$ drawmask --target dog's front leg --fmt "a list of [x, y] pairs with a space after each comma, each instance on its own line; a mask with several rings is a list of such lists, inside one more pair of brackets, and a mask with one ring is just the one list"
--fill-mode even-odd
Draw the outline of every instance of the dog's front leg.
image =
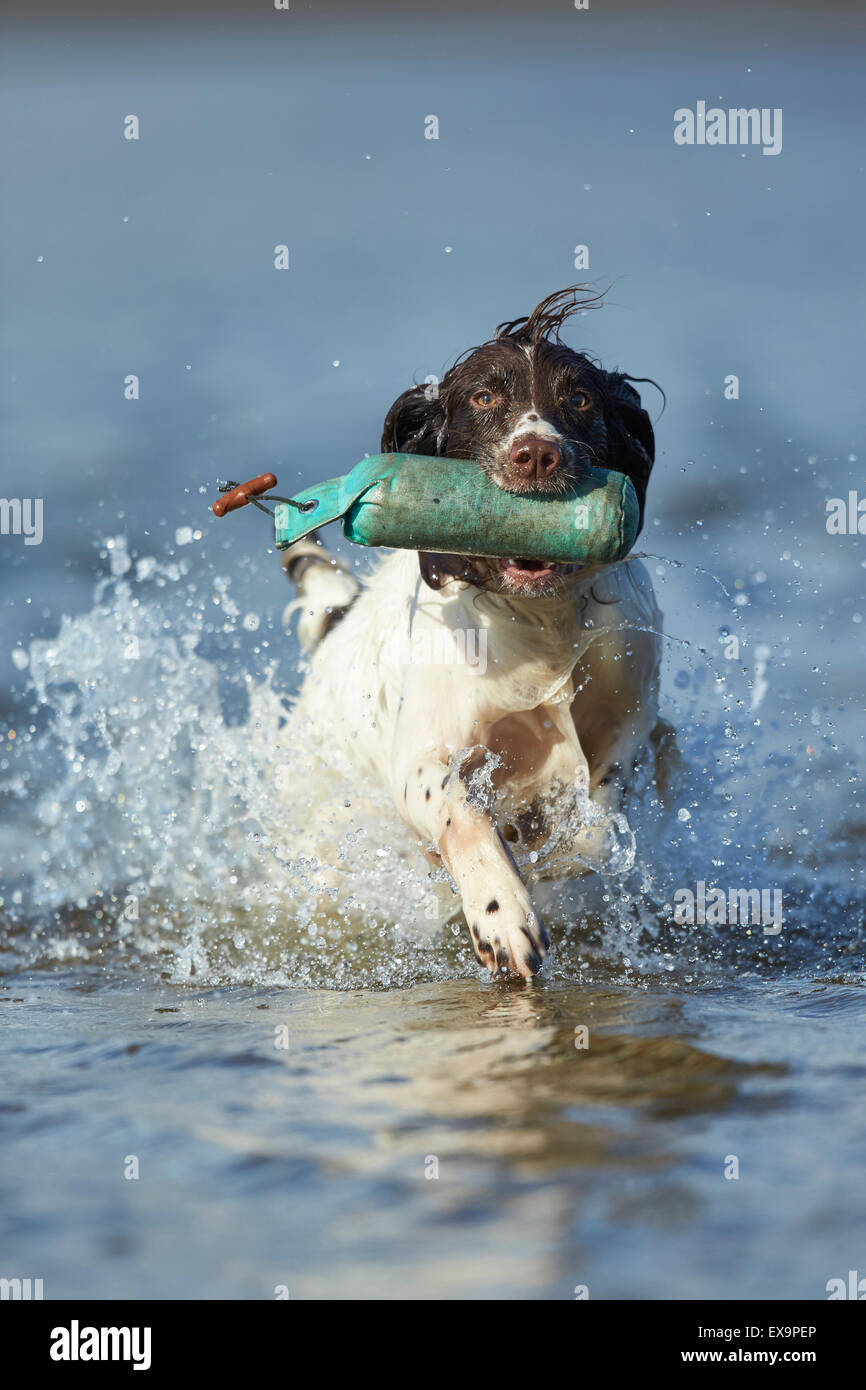
[[421, 831], [426, 844], [435, 846], [438, 857], [446, 867], [460, 893], [476, 956], [493, 974], [510, 973], [529, 978], [538, 971], [550, 941], [506, 845], [480, 795], [469, 788], [457, 767], [450, 770], [437, 760], [430, 760], [405, 784], [404, 801], [408, 820]]
[[548, 937], [498, 829], [483, 811], [477, 811], [463, 800], [450, 805], [438, 846], [443, 861], [461, 892], [464, 910], [476, 955], [493, 973], [504, 972], [530, 977], [539, 970], [549, 943]]

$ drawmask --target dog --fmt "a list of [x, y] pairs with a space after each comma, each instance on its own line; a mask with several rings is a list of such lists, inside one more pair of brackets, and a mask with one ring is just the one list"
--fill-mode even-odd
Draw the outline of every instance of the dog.
[[[324, 549], [316, 535], [288, 549], [282, 563], [298, 589], [299, 639], [311, 661], [295, 707], [326, 740], [338, 739], [361, 785], [383, 783], [418, 848], [432, 866], [444, 866], [458, 892], [476, 956], [494, 974], [531, 978], [540, 968], [550, 942], [527, 886], [541, 876], [628, 868], [635, 846], [622, 808], [639, 762], [671, 746], [674, 731], [658, 716], [661, 617], [647, 570], [635, 556], [613, 565], [562, 565], [531, 556], [496, 559], [399, 551], [391, 552], [363, 585]], [[631, 379], [564, 345], [559, 334], [567, 318], [591, 302], [579, 285], [547, 297], [529, 315], [500, 324], [491, 339], [461, 355], [438, 386], [414, 385], [399, 396], [385, 417], [381, 450], [470, 460], [506, 493], [564, 493], [589, 463], [628, 475], [638, 497], [641, 526], [654, 454], [654, 430]]]

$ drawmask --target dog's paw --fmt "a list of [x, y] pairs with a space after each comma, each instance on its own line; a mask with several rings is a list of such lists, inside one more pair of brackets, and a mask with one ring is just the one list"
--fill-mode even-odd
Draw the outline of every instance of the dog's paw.
[[538, 972], [549, 945], [549, 938], [528, 896], [509, 889], [482, 902], [463, 904], [476, 956], [494, 975], [513, 975], [529, 978]]

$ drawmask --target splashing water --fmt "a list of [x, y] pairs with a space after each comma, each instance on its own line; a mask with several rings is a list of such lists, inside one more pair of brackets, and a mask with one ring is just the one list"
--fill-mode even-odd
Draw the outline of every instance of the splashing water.
[[[212, 577], [200, 557], [132, 559], [122, 538], [105, 543], [111, 573], [98, 583], [91, 612], [63, 620], [55, 639], [35, 642], [17, 664], [29, 670], [33, 717], [6, 760], [3, 793], [15, 816], [3, 834], [0, 900], [7, 963], [48, 968], [69, 959], [119, 970], [154, 969], [173, 982], [396, 986], [477, 971], [447, 874], [428, 870], [384, 793], [358, 788], [334, 749], [318, 746], [296, 717], [278, 656], [255, 675], [241, 668], [231, 690], [246, 710], [239, 719], [221, 679], [225, 662], [202, 654], [216, 634], [223, 653], [238, 652], [242, 635], [258, 626], [233, 601], [228, 580]], [[676, 725], [684, 764], [671, 757], [667, 786], [646, 766], [624, 815], [601, 817], [582, 786], [564, 789], [555, 807], [548, 842], [518, 859], [530, 879], [554, 875], [532, 889], [557, 943], [545, 973], [572, 977], [584, 970], [692, 976], [719, 968], [760, 969], [775, 960], [848, 961], [863, 943], [862, 898], [851, 897], [851, 860], [832, 851], [826, 821], [815, 816], [841, 759], [827, 735], [823, 768], [807, 773], [753, 715], [769, 695], [767, 651], [761, 650], [753, 679], [738, 698], [703, 653], [673, 676], [674, 698], [666, 712]], [[767, 937], [760, 928], [676, 924], [673, 894], [700, 883], [781, 889], [785, 902], [784, 932]], [[609, 849], [603, 873], [576, 880], [561, 852], [577, 826], [594, 823]]]

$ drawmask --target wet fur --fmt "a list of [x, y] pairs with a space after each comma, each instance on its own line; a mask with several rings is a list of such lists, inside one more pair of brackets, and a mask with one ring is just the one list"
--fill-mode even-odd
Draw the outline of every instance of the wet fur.
[[[646, 752], [669, 736], [657, 716], [660, 616], [647, 572], [638, 559], [600, 567], [557, 567], [547, 576], [477, 557], [396, 552], [382, 561], [363, 589], [324, 552], [309, 541], [286, 555], [300, 591], [301, 640], [311, 655], [310, 671], [299, 695], [298, 710], [327, 741], [338, 738], [360, 781], [385, 784], [419, 851], [434, 865], [444, 865], [460, 893], [473, 949], [491, 971], [530, 976], [539, 969], [549, 942], [514, 858], [514, 846], [544, 841], [548, 811], [569, 788], [585, 788], [584, 816], [564, 850], [574, 872], [610, 863], [610, 835], [635, 768]], [[653, 429], [630, 379], [561, 344], [559, 331], [567, 318], [590, 301], [577, 288], [549, 296], [529, 316], [500, 325], [493, 338], [460, 357], [438, 387], [412, 386], [395, 401], [385, 420], [381, 450], [474, 459], [506, 492], [527, 490], [525, 438], [535, 449], [529, 467], [552, 440], [557, 462], [547, 475], [528, 479], [533, 490], [562, 491], [588, 462], [629, 475], [643, 511], [654, 452]], [[423, 666], [394, 654], [394, 639], [439, 638], [472, 628], [485, 633], [489, 664], [482, 675], [460, 662]]]

